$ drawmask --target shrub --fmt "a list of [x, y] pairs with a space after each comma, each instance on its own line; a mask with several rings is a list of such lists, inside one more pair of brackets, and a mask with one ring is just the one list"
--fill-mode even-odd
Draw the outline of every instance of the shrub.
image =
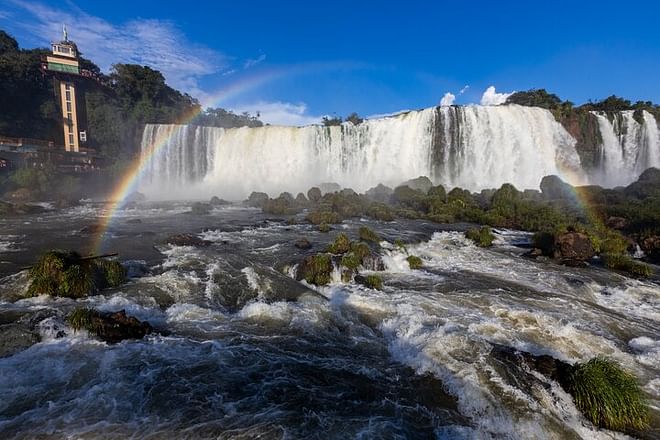
[[381, 239], [378, 234], [369, 228], [365, 226], [359, 228], [359, 239], [363, 241], [378, 243], [382, 240]]
[[602, 358], [594, 358], [587, 362], [573, 366], [567, 378], [567, 391], [573, 396], [576, 406], [591, 422], [600, 427], [621, 431], [633, 429], [644, 429], [648, 422], [648, 412], [642, 392], [633, 376], [622, 369], [615, 362]]
[[651, 267], [646, 264], [636, 261], [627, 255], [621, 254], [601, 254], [605, 267], [611, 269], [623, 271], [636, 276], [647, 278], [652, 275]]
[[311, 211], [306, 217], [307, 221], [315, 225], [326, 224], [331, 224], [340, 223], [341, 219], [338, 213], [331, 211]]
[[447, 196], [445, 188], [441, 185], [436, 185], [438, 186], [434, 186], [429, 189], [427, 194], [435, 199], [439, 201], [444, 202], [446, 201]]
[[362, 258], [353, 252], [350, 252], [343, 255], [341, 261], [341, 265], [349, 269], [355, 270], [360, 266], [362, 262]]
[[422, 259], [418, 257], [413, 255], [409, 255], [406, 259], [409, 265], [410, 269], [418, 269], [422, 268], [423, 264]]
[[351, 249], [351, 241], [348, 236], [344, 233], [339, 233], [335, 238], [335, 239], [328, 247], [328, 252], [335, 254], [343, 254], [349, 252]]
[[100, 259], [95, 262], [97, 267], [101, 272], [104, 280], [107, 287], [118, 287], [126, 281], [126, 270], [118, 261], [112, 260], [106, 260]]
[[380, 276], [376, 275], [369, 275], [365, 277], [365, 283], [364, 283], [367, 287], [378, 290], [382, 290], [383, 284], [382, 278]]
[[326, 233], [328, 233], [331, 229], [331, 227], [326, 223], [321, 223], [318, 227], [319, 232]]
[[395, 219], [394, 213], [391, 207], [385, 204], [381, 203], [371, 203], [367, 209], [366, 214], [375, 219], [381, 221], [391, 221]]
[[99, 318], [100, 314], [96, 309], [80, 307], [71, 312], [66, 319], [70, 326], [76, 331], [83, 329], [91, 333], [96, 333], [98, 329], [95, 323], [99, 322], [94, 318]]
[[488, 226], [484, 226], [478, 229], [476, 228], [470, 229], [464, 234], [467, 238], [475, 242], [476, 245], [480, 247], [490, 247], [495, 238], [491, 230]]
[[330, 282], [333, 269], [332, 258], [330, 254], [318, 254], [304, 258], [298, 268], [297, 279], [299, 280], [303, 279], [311, 284], [318, 285], [325, 285]]
[[371, 254], [371, 250], [367, 244], [363, 242], [354, 242], [351, 246], [351, 251], [357, 255], [360, 259], [364, 259], [365, 258]]

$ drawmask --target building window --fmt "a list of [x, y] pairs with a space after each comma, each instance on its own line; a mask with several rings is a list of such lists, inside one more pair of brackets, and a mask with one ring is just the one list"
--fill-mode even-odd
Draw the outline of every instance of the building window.
[[71, 92], [67, 90], [65, 93], [66, 93], [66, 101], [70, 101], [71, 99]]
[[68, 130], [69, 134], [73, 134], [74, 133], [72, 124], [68, 126]]
[[73, 134], [69, 134], [69, 142], [70, 146], [73, 146], [74, 144], [74, 136]]
[[65, 90], [68, 90], [66, 91], [70, 90], [70, 85], [69, 83], [65, 83]]
[[67, 112], [67, 118], [71, 123], [72, 121], [72, 114], [71, 112]]
[[72, 110], [71, 106], [71, 102], [67, 100], [66, 105], [67, 112], [71, 112]]

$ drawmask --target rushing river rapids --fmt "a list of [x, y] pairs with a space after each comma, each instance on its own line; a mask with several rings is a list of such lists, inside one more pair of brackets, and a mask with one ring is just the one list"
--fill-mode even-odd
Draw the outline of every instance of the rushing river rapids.
[[[397, 238], [416, 243], [407, 249], [424, 260], [424, 270], [409, 270], [403, 251], [384, 243], [384, 291], [335, 281], [325, 288], [312, 289], [291, 279], [292, 266], [308, 252], [322, 250], [338, 231], [323, 235], [309, 225], [287, 225], [284, 221], [268, 220], [259, 210], [230, 207], [215, 210], [208, 216], [190, 216], [187, 204], [146, 205], [121, 211], [104, 239], [131, 269], [131, 281], [120, 288], [79, 300], [40, 297], [16, 300], [28, 281], [20, 268], [31, 263], [39, 252], [53, 247], [84, 248], [91, 238], [79, 230], [105, 214], [93, 204], [63, 212], [0, 220], [0, 337], [6, 345], [9, 326], [33, 327], [40, 333], [42, 341], [0, 360], [0, 438], [423, 438], [623, 438], [622, 434], [594, 429], [577, 411], [571, 399], [557, 384], [497, 357], [496, 347], [507, 346], [576, 363], [600, 354], [615, 359], [636, 375], [650, 401], [652, 429], [643, 436], [660, 439], [660, 287], [652, 282], [634, 280], [597, 268], [571, 268], [521, 257], [527, 235], [502, 230], [493, 249], [476, 248], [459, 231], [442, 231], [438, 225], [403, 220], [388, 223], [354, 220], [337, 227], [355, 238], [359, 226], [367, 224], [391, 243]], [[64, 314], [81, 304], [108, 311], [123, 309], [161, 331], [142, 340], [109, 345], [70, 330], [63, 321]], [[162, 245], [166, 235], [181, 232], [196, 233], [213, 244], [204, 248]], [[300, 236], [308, 237], [314, 249], [305, 252], [292, 246]]]

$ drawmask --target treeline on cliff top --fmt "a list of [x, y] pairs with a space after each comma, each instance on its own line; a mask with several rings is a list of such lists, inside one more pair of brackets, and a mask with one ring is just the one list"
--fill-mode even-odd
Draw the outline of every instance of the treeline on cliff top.
[[[238, 115], [220, 108], [209, 108], [202, 111], [200, 104], [196, 99], [167, 85], [164, 76], [158, 71], [145, 66], [130, 64], [115, 64], [107, 75], [91, 61], [81, 56], [79, 66], [99, 80], [85, 79], [80, 82], [84, 84], [88, 126], [88, 141], [85, 146], [95, 149], [113, 161], [131, 158], [137, 151], [144, 123], [176, 123], [188, 114], [199, 113], [191, 122], [198, 125], [222, 127], [257, 126], [263, 125], [257, 118], [246, 113]], [[57, 144], [63, 144], [62, 119], [56, 100], [53, 79], [40, 70], [42, 56], [51, 53], [47, 48], [21, 49], [15, 39], [0, 29], [0, 132], [0, 136], [21, 137], [52, 140]]]

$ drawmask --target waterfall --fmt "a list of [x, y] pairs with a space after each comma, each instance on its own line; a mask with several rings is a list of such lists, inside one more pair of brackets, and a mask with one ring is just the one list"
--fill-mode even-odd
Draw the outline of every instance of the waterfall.
[[602, 139], [600, 155], [600, 164], [593, 177], [593, 182], [601, 185], [610, 187], [627, 184], [636, 179], [639, 174], [647, 168], [660, 166], [660, 137], [658, 131], [657, 120], [649, 113], [642, 110], [642, 124], [636, 120], [634, 110], [630, 110], [609, 114], [602, 112], [592, 112], [597, 119]]
[[[155, 198], [205, 198], [213, 195], [233, 199], [245, 198], [251, 191], [262, 191], [274, 196], [284, 191], [297, 193], [324, 182], [334, 182], [362, 193], [379, 183], [393, 187], [406, 180], [424, 175], [449, 188], [459, 186], [473, 191], [498, 187], [508, 182], [521, 189], [537, 189], [543, 176], [557, 174], [581, 184], [586, 180], [575, 146], [576, 141], [547, 109], [514, 105], [494, 106], [470, 105], [432, 108], [366, 121], [358, 125], [287, 127], [280, 126], [248, 127], [228, 129], [182, 125], [149, 124], [145, 128], [141, 145], [146, 159], [140, 189]], [[608, 186], [631, 182], [646, 166], [660, 166], [660, 142], [656, 120], [649, 112], [642, 112], [643, 124], [639, 123], [631, 112], [618, 112], [613, 120], [596, 112], [603, 141], [599, 166], [588, 177], [590, 181]], [[150, 159], [145, 156], [153, 144], [156, 151]]]

